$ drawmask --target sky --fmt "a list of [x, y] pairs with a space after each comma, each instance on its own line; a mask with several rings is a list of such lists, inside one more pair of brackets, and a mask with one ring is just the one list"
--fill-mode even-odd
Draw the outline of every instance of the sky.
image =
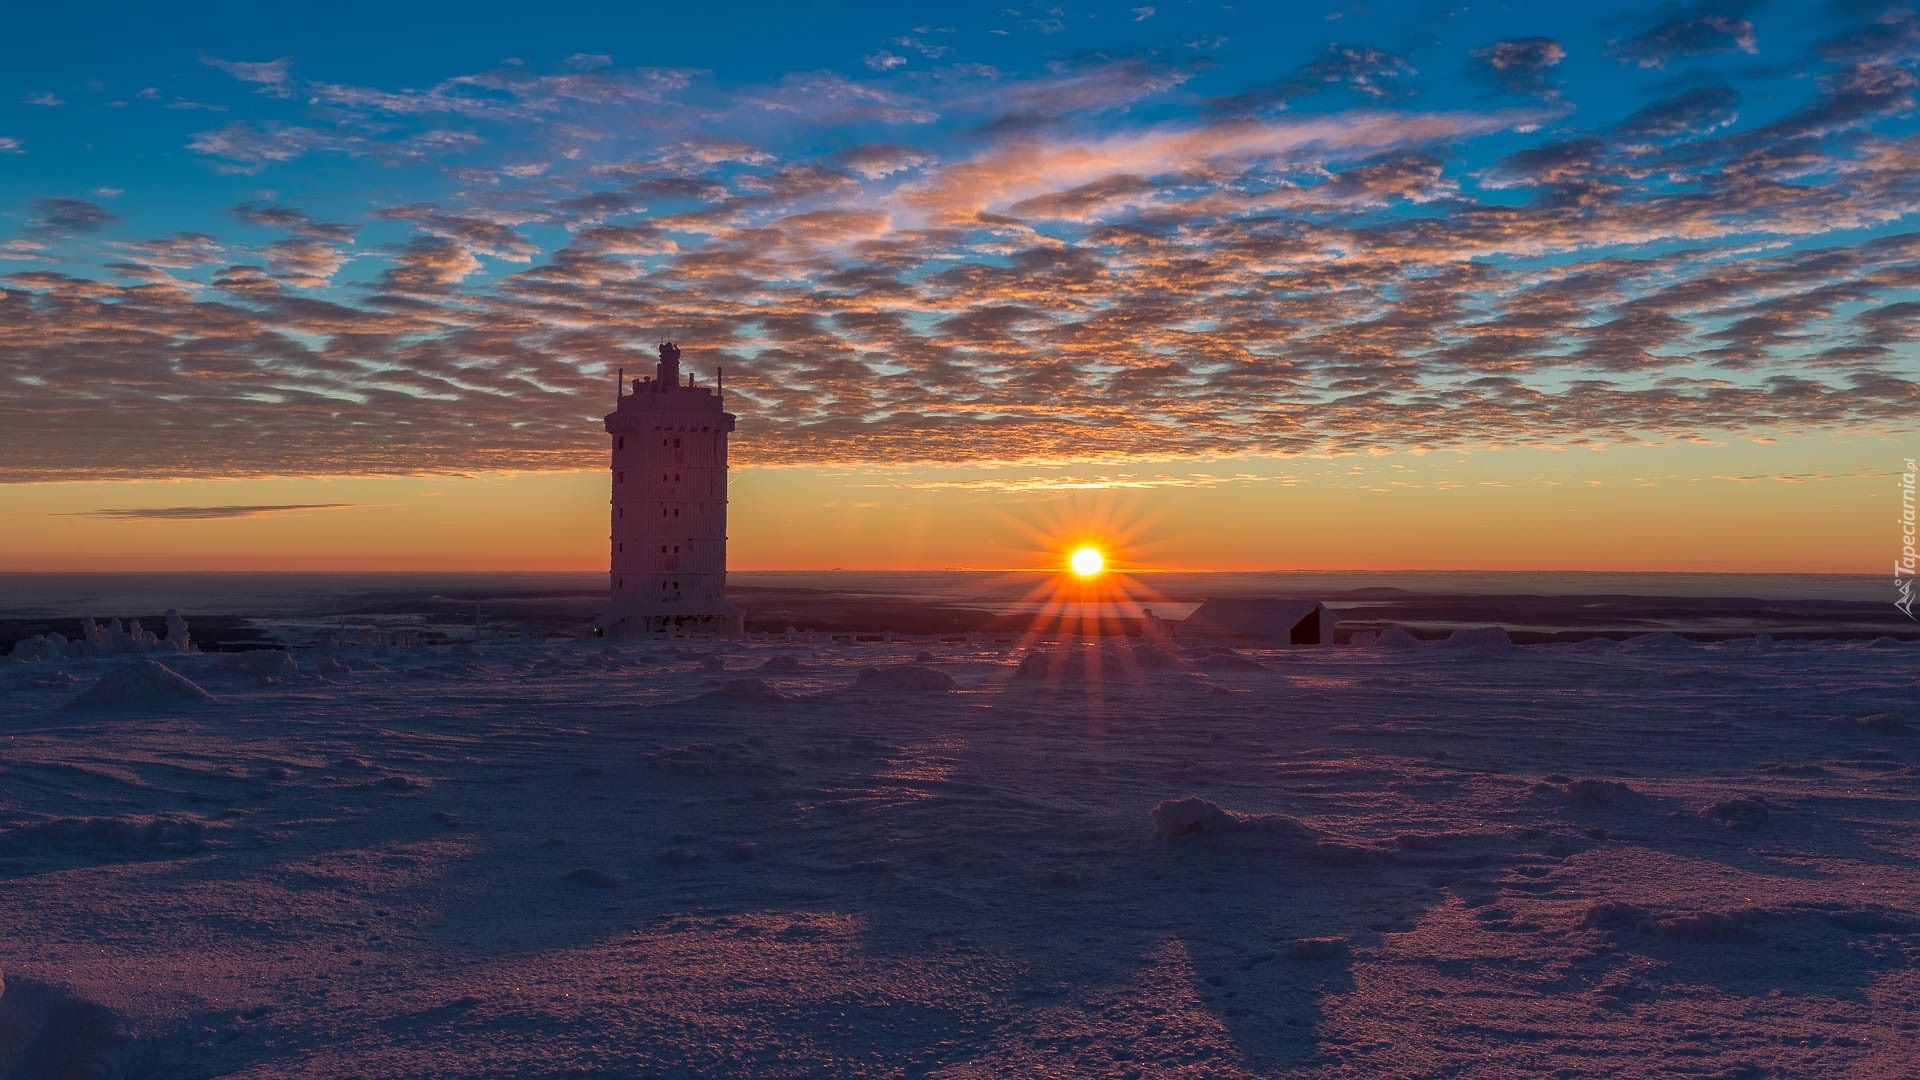
[[1022, 6], [795, 1], [730, 5], [35, 5], [10, 14], [0, 111], [0, 569], [589, 569], [606, 566], [607, 434], [617, 371], [650, 371], [657, 341], [674, 339], [703, 381], [723, 369], [734, 434], [729, 563], [736, 569], [1050, 566], [1072, 533], [1104, 539], [1120, 565], [1152, 569], [1453, 569], [1882, 572], [1899, 551], [1900, 471], [1920, 449], [1919, 14], [1907, 3], [1138, 3]]

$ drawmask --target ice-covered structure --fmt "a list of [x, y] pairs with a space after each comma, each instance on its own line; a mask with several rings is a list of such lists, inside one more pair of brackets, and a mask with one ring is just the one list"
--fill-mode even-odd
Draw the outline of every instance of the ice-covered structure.
[[677, 345], [661, 343], [655, 377], [635, 380], [629, 395], [624, 378], [615, 411], [605, 417], [605, 428], [612, 437], [611, 557], [609, 605], [595, 621], [594, 633], [609, 636], [657, 634], [740, 634], [744, 615], [725, 598], [728, 435], [735, 428], [735, 416], [723, 410], [721, 387], [698, 386], [690, 373], [682, 383]]
[[1337, 620], [1322, 602], [1297, 598], [1268, 597], [1209, 599], [1175, 627], [1174, 636], [1179, 640], [1231, 640], [1300, 645], [1332, 644]]

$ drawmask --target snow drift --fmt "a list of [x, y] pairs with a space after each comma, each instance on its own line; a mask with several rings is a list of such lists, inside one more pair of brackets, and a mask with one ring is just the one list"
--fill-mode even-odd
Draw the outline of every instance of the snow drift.
[[155, 705], [214, 701], [214, 697], [200, 686], [157, 661], [142, 659], [112, 669], [102, 675], [94, 684], [67, 703], [66, 709], [78, 709], [117, 706]]

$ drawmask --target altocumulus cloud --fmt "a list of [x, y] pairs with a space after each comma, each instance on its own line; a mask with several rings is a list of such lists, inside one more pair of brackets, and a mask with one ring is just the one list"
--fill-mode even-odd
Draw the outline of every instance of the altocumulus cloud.
[[[9, 479], [455, 472], [595, 468], [615, 369], [645, 370], [655, 340], [678, 337], [698, 371], [725, 366], [743, 464], [1010, 462], [1622, 443], [1901, 427], [1920, 414], [1911, 290], [1920, 279], [1920, 141], [1905, 123], [1920, 81], [1909, 23], [1879, 9], [1772, 58], [1812, 75], [1793, 102], [1758, 110], [1725, 80], [1658, 86], [1613, 119], [1587, 121], [1555, 80], [1569, 47], [1541, 37], [1486, 42], [1419, 66], [1469, 72], [1507, 95], [1478, 110], [1423, 108], [1414, 64], [1363, 42], [1331, 45], [1287, 79], [1200, 99], [1192, 57], [1146, 53], [1085, 57], [1021, 75], [882, 39], [913, 62], [723, 90], [696, 73], [581, 57], [549, 73], [509, 67], [406, 90], [330, 83], [280, 59], [210, 60], [256, 113], [201, 131], [188, 145], [213, 168], [279, 176], [315, 155], [438, 170], [443, 188], [324, 219], [301, 205], [244, 202], [225, 224], [141, 237], [101, 204], [53, 193], [25, 208], [0, 254], [19, 270], [0, 278], [0, 469]], [[1685, 58], [1742, 60], [1763, 47], [1746, 4], [1662, 6], [1610, 45], [1623, 74]], [[170, 508], [182, 518], [318, 508]]]

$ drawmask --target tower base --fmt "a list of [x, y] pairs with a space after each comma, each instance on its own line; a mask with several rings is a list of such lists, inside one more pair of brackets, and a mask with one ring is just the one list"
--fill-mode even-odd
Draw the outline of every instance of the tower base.
[[744, 612], [729, 604], [721, 612], [681, 613], [606, 610], [594, 619], [591, 629], [591, 636], [611, 638], [720, 637], [736, 637], [744, 634]]

